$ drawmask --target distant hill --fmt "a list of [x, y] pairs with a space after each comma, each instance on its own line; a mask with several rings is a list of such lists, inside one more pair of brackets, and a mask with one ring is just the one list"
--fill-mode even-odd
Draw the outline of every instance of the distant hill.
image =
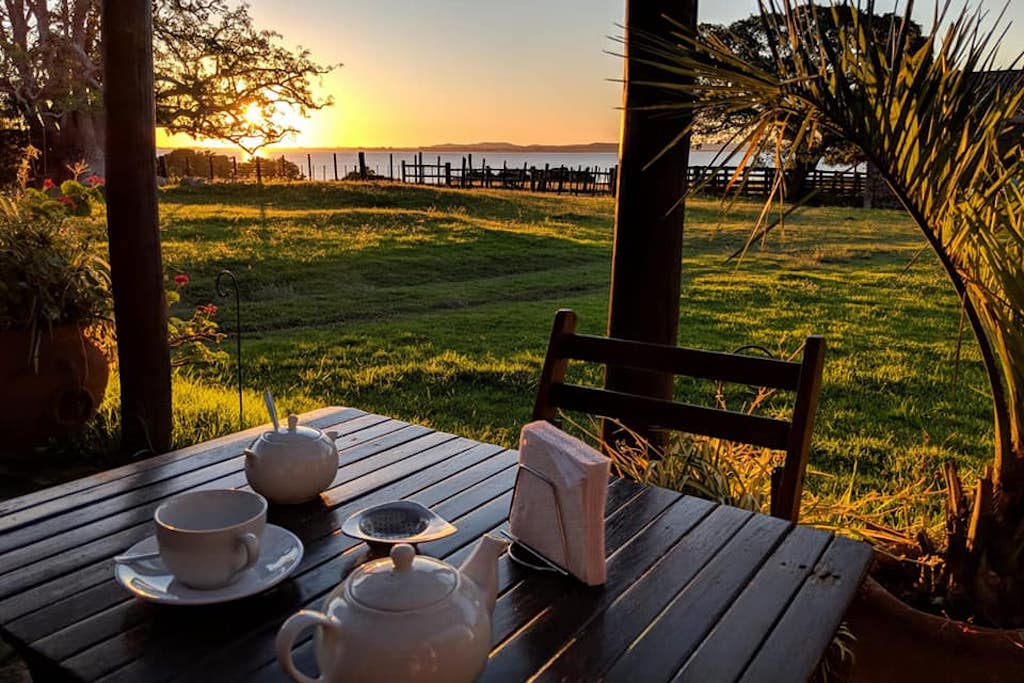
[[504, 142], [461, 143], [446, 143], [423, 146], [381, 147], [306, 148], [292, 147], [275, 147], [267, 151], [272, 154], [293, 151], [313, 152], [350, 151], [382, 152], [395, 151], [416, 151], [444, 153], [449, 152], [490, 152], [513, 153], [617, 153], [619, 143], [611, 142], [600, 142], [564, 145], [520, 145]]
[[614, 153], [618, 151], [618, 143], [612, 142], [597, 142], [580, 144], [560, 145], [542, 145], [538, 144], [526, 145], [520, 145], [504, 142], [481, 142], [469, 144], [447, 143], [428, 146], [420, 148], [424, 151], [443, 152], [465, 151], [486, 152], [521, 153]]

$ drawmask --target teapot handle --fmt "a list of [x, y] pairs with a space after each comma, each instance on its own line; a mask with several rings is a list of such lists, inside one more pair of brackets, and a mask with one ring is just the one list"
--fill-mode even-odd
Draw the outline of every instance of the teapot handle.
[[323, 672], [315, 679], [307, 676], [297, 669], [294, 663], [292, 652], [296, 640], [303, 630], [315, 626], [322, 626], [326, 628], [341, 629], [338, 621], [318, 612], [307, 610], [302, 610], [289, 618], [283, 625], [276, 638], [275, 645], [278, 661], [286, 673], [295, 681], [299, 683], [322, 683], [324, 679]]

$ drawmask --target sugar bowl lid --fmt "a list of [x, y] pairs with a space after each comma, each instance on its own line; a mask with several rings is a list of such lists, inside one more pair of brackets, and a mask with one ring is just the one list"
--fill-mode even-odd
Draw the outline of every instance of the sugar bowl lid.
[[347, 590], [353, 601], [363, 606], [378, 610], [392, 612], [406, 612], [428, 607], [444, 600], [455, 590], [459, 580], [458, 572], [451, 566], [439, 560], [417, 554], [413, 546], [408, 544], [397, 544], [390, 550], [390, 556], [369, 562], [357, 568], [351, 575], [347, 584]]
[[324, 433], [312, 427], [298, 425], [298, 416], [294, 414], [290, 414], [287, 419], [288, 425], [286, 430], [271, 430], [264, 433], [261, 438], [269, 443], [277, 445], [279, 444], [284, 445], [303, 444], [313, 440], [319, 440]]

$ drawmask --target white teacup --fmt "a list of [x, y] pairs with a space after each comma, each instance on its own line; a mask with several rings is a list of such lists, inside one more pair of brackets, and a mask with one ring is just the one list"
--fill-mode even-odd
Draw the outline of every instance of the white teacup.
[[259, 542], [266, 524], [267, 502], [261, 495], [246, 491], [226, 489], [194, 491], [175, 496], [162, 503], [155, 511], [156, 534], [160, 555], [167, 569], [182, 583], [197, 589], [216, 589], [227, 585], [241, 572], [254, 565], [259, 556]]

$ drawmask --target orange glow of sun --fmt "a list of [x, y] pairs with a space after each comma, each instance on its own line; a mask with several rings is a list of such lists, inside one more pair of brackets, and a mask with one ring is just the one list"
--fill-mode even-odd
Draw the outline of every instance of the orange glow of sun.
[[265, 118], [261, 109], [257, 103], [250, 103], [246, 109], [243, 116], [246, 121], [254, 125], [260, 126], [264, 123]]

